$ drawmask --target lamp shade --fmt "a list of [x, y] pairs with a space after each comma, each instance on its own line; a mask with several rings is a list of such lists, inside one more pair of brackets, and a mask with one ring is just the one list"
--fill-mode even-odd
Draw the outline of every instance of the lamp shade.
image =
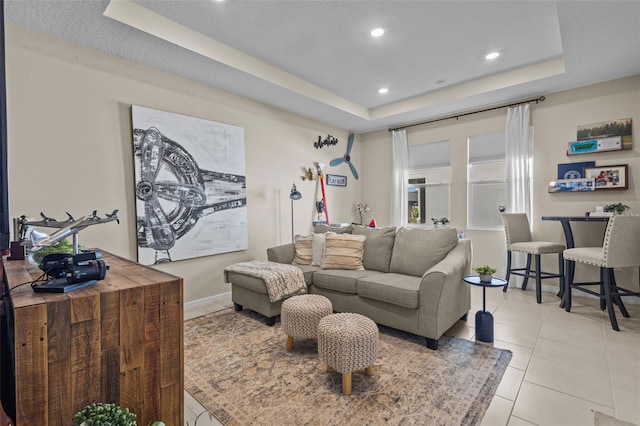
[[293, 184], [290, 194], [290, 197], [288, 197], [292, 200], [298, 200], [302, 198], [302, 194], [298, 191], [295, 184]]

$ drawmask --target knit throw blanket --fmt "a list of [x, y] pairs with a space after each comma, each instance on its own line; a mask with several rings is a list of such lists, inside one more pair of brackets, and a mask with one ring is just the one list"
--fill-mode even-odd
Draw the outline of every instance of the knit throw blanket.
[[306, 293], [306, 285], [302, 271], [298, 267], [291, 265], [268, 261], [248, 261], [234, 264], [226, 267], [224, 271], [225, 282], [229, 284], [228, 275], [229, 272], [233, 272], [243, 274], [262, 279], [264, 282], [271, 302], [277, 301], [289, 296]]

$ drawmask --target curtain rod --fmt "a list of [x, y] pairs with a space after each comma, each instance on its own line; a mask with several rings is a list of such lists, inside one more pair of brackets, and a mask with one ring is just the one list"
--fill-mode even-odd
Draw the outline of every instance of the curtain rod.
[[546, 99], [544, 96], [540, 96], [540, 97], [528, 99], [508, 104], [501, 105], [477, 110], [464, 113], [456, 114], [434, 119], [401, 126], [393, 128], [388, 129], [389, 132], [405, 129], [411, 127], [427, 124], [431, 123], [450, 119], [455, 118], [456, 120], [462, 117], [478, 113], [485, 112], [508, 107], [520, 105], [533, 102], [537, 104], [544, 101]]

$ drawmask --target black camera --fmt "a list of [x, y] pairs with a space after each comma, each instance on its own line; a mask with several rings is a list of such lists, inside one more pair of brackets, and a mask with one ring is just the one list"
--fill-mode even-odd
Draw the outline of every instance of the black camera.
[[108, 267], [102, 259], [100, 251], [90, 251], [72, 255], [65, 253], [53, 253], [45, 256], [38, 267], [51, 279], [39, 287], [63, 286], [66, 284], [76, 284], [89, 282], [93, 282], [104, 279]]

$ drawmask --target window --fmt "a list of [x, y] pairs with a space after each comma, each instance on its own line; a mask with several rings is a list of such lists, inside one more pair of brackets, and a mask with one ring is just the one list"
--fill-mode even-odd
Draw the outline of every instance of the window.
[[438, 142], [409, 146], [409, 161], [408, 202], [409, 225], [429, 227], [434, 227], [433, 219], [441, 220], [449, 218], [450, 190], [450, 141], [440, 141]]
[[506, 172], [505, 149], [505, 134], [499, 133], [468, 137], [468, 214], [467, 228], [472, 229], [502, 229], [501, 208], [504, 208], [506, 201]]

